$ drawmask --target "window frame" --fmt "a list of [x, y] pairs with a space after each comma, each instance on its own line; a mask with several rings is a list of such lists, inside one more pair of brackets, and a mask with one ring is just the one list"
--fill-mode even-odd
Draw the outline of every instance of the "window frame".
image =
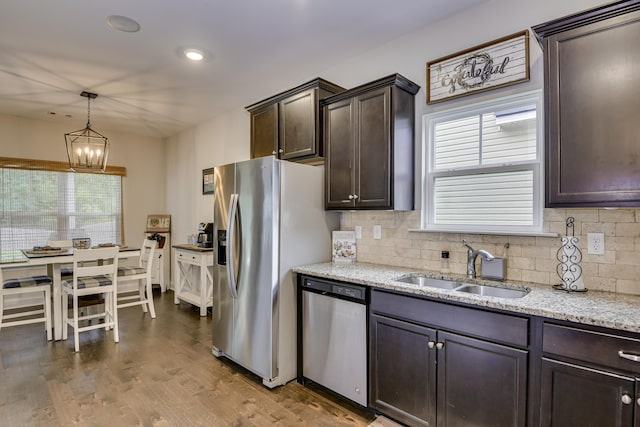
[[[478, 234], [536, 235], [543, 235], [544, 187], [544, 125], [543, 94], [542, 89], [528, 92], [497, 98], [468, 105], [423, 115], [421, 197], [421, 231]], [[436, 123], [492, 112], [500, 111], [532, 104], [536, 106], [536, 160], [523, 161], [485, 166], [464, 167], [439, 171], [435, 171], [435, 154], [434, 131]], [[519, 171], [531, 170], [533, 174], [533, 218], [531, 225], [508, 226], [453, 224], [435, 224], [435, 179], [439, 177], [471, 175], [471, 174]]]

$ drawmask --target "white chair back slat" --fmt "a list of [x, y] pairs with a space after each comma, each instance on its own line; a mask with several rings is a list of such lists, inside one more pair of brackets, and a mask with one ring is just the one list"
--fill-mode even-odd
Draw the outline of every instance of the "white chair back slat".
[[145, 239], [142, 244], [140, 257], [139, 260], [139, 266], [145, 268], [149, 271], [151, 270], [153, 261], [154, 261], [155, 251], [157, 245], [157, 241], [148, 239]]

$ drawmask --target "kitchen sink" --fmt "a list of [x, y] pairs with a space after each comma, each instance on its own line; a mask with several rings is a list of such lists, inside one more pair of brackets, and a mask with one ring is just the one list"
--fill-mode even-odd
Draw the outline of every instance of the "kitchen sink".
[[483, 285], [471, 284], [464, 284], [459, 282], [443, 279], [432, 278], [425, 275], [415, 274], [401, 276], [393, 280], [400, 282], [406, 283], [422, 287], [430, 287], [472, 294], [503, 298], [521, 298], [525, 296], [529, 293], [529, 289], [516, 289]]
[[422, 275], [409, 275], [407, 276], [402, 276], [394, 280], [395, 281], [423, 286], [432, 287], [451, 290], [461, 286], [461, 283], [453, 281], [446, 280], [433, 278]]
[[530, 292], [526, 289], [517, 289], [497, 287], [480, 285], [471, 284], [467, 284], [459, 287], [455, 289], [456, 291], [480, 295], [504, 298], [521, 298], [525, 296]]

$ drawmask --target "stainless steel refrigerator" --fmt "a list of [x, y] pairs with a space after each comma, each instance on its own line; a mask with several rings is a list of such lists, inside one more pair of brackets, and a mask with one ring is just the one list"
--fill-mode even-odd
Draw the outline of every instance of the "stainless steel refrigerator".
[[284, 384], [296, 377], [296, 286], [291, 268], [295, 266], [331, 260], [331, 231], [339, 228], [337, 213], [324, 212], [323, 167], [306, 165], [278, 160], [273, 157], [265, 157], [214, 168], [214, 246], [216, 254], [216, 280], [213, 293], [213, 355], [225, 356], [263, 378], [263, 384], [270, 388]]

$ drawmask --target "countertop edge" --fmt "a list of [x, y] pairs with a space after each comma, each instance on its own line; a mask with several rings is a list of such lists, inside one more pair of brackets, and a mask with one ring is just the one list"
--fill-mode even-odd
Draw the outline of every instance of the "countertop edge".
[[374, 288], [392, 290], [440, 299], [444, 301], [461, 303], [502, 310], [516, 314], [523, 314], [631, 332], [640, 333], [640, 300], [638, 296], [597, 291], [590, 291], [586, 293], [571, 293], [555, 290], [550, 286], [546, 286], [517, 282], [496, 282], [480, 279], [472, 282], [501, 287], [525, 287], [530, 289], [529, 294], [522, 298], [510, 299], [484, 296], [409, 284], [395, 281], [400, 276], [411, 274], [422, 274], [432, 277], [470, 283], [464, 276], [452, 274], [444, 275], [439, 272], [367, 263], [341, 264], [327, 262], [307, 265], [292, 268], [295, 273], [365, 285]]

